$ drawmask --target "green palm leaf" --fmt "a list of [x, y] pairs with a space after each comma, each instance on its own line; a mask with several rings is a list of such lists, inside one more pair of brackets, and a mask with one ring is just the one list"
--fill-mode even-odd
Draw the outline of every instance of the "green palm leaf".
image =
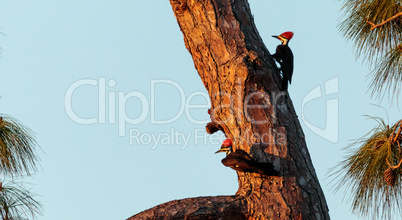
[[[346, 0], [343, 5], [344, 17], [343, 21], [340, 23], [339, 28], [347, 40], [353, 41], [357, 58], [361, 57], [367, 63], [376, 69], [370, 74], [374, 76], [370, 87], [374, 94], [390, 93], [392, 98], [394, 98], [393, 92], [398, 91], [402, 78], [400, 69], [402, 69], [401, 54], [397, 49], [402, 42], [402, 16], [394, 17], [402, 12], [401, 0]], [[372, 26], [376, 24], [383, 24], [375, 28]]]
[[32, 219], [35, 219], [37, 214], [41, 214], [42, 210], [41, 204], [36, 201], [33, 197], [35, 196], [26, 189], [21, 185], [17, 183], [13, 182], [5, 185], [0, 184], [0, 216], [3, 220], [14, 219], [28, 219], [28, 217], [32, 217]]
[[[402, 198], [402, 171], [400, 167], [395, 170], [395, 179], [397, 184], [390, 186], [384, 179], [384, 173], [389, 167], [399, 163], [402, 159], [399, 143], [395, 143], [391, 137], [400, 126], [399, 122], [391, 127], [387, 126], [381, 118], [374, 118], [379, 124], [377, 127], [347, 148], [350, 154], [337, 166], [338, 170], [332, 174], [337, 179], [335, 191], [345, 187], [347, 191], [351, 191], [352, 208], [353, 212], [365, 217], [371, 216], [374, 220], [379, 217], [390, 218], [395, 214], [401, 214], [399, 202]], [[357, 145], [358, 147], [352, 148]]]
[[38, 158], [35, 152], [35, 147], [37, 144], [34, 138], [33, 132], [27, 127], [22, 124], [12, 117], [3, 115], [2, 118], [0, 115], [0, 171], [6, 174], [11, 175], [17, 175], [27, 173], [29, 174], [32, 171], [36, 171], [36, 163]]
[[370, 86], [373, 92], [372, 95], [384, 93], [388, 93], [388, 95], [391, 99], [399, 96], [402, 79], [402, 44], [387, 53], [377, 67], [373, 70], [372, 75], [374, 76]]

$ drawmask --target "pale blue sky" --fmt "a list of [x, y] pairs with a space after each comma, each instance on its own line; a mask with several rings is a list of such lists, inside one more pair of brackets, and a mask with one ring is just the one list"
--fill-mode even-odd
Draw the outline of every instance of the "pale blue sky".
[[[25, 181], [32, 183], [32, 191], [41, 195], [38, 199], [44, 204], [44, 215], [38, 218], [42, 220], [87, 219], [124, 219], [141, 211], [167, 201], [189, 197], [234, 194], [238, 186], [235, 172], [223, 166], [220, 161], [224, 155], [213, 154], [220, 146], [220, 140], [210, 139], [204, 130], [204, 124], [196, 122], [207, 120], [208, 116], [204, 108], [192, 109], [186, 114], [186, 107], [193, 104], [208, 105], [208, 101], [203, 98], [206, 93], [188, 52], [184, 46], [183, 39], [168, 0], [138, 1], [117, 0], [113, 1], [52, 1], [48, 0], [28, 1], [0, 1], [0, 45], [3, 50], [0, 60], [0, 112], [14, 116], [34, 130], [40, 145], [41, 171]], [[332, 219], [359, 219], [350, 213], [350, 204], [342, 201], [343, 193], [333, 194], [327, 176], [328, 170], [342, 160], [345, 152], [340, 149], [367, 132], [376, 124], [364, 118], [365, 114], [387, 117], [384, 111], [369, 103], [379, 104], [366, 93], [369, 82], [365, 79], [369, 69], [353, 56], [351, 43], [347, 43], [337, 30], [340, 1], [264, 1], [250, 0], [251, 8], [259, 31], [268, 49], [273, 52], [279, 41], [270, 36], [291, 30], [296, 34], [289, 44], [295, 54], [295, 68], [293, 82], [289, 91], [305, 133], [309, 150], [328, 203]], [[326, 96], [323, 89], [323, 97], [306, 102], [311, 91], [338, 76], [337, 93]], [[326, 128], [327, 100], [337, 100], [339, 109], [331, 108], [328, 114], [338, 116], [331, 133], [319, 135], [312, 130], [314, 126], [322, 129]], [[70, 104], [76, 115], [83, 118], [95, 118], [98, 123], [85, 125], [73, 120], [66, 109]], [[98, 84], [80, 86], [72, 93], [71, 102], [65, 99], [71, 85], [82, 82]], [[124, 115], [138, 119], [139, 124], [126, 124], [124, 129], [119, 121]], [[391, 124], [400, 119], [400, 111], [395, 107], [388, 110]], [[116, 101], [103, 117], [98, 117], [98, 110], [103, 101], [107, 108], [113, 103], [110, 94]], [[178, 118], [167, 124], [156, 124], [152, 119], [159, 121], [172, 119], [177, 114]], [[154, 82], [154, 102], [150, 101]], [[171, 80], [167, 82], [157, 84], [155, 80]], [[156, 146], [151, 137], [160, 138]], [[303, 121], [302, 108], [303, 99], [305, 103]], [[188, 138], [188, 145], [184, 143], [183, 137]], [[336, 143], [329, 141], [329, 136], [335, 139]], [[123, 132], [123, 136], [119, 136], [119, 127]], [[140, 97], [146, 99], [142, 106]], [[103, 78], [106, 83], [102, 90]], [[102, 97], [103, 90], [107, 98]], [[130, 95], [134, 97], [125, 101]], [[177, 83], [176, 88], [171, 81]]]

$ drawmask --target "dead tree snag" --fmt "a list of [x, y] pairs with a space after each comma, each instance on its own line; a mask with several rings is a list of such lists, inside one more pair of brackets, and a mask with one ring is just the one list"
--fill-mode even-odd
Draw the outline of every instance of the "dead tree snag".
[[[184, 37], [184, 42], [193, 59], [197, 71], [209, 94], [211, 101], [211, 113], [215, 123], [219, 124], [228, 138], [233, 141], [233, 150], [242, 149], [260, 163], [268, 162], [273, 164], [280, 176], [263, 176], [258, 173], [238, 172], [239, 189], [234, 197], [203, 197], [169, 202], [145, 211], [129, 219], [306, 219], [329, 219], [327, 205], [307, 149], [304, 135], [287, 92], [280, 92], [281, 78], [273, 58], [265, 46], [255, 26], [247, 0], [170, 0], [176, 18]], [[174, 217], [171, 213], [176, 213]]]

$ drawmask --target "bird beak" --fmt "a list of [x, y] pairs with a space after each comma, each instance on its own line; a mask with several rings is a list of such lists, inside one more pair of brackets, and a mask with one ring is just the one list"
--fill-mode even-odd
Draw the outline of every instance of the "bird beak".
[[219, 150], [215, 152], [215, 154], [218, 153], [222, 152], [226, 152], [225, 149], [224, 151], [222, 147], [220, 150], [219, 148]]
[[278, 36], [274, 35], [271, 36], [278, 39], [280, 39]]
[[224, 152], [221, 148], [220, 150], [216, 151], [215, 154], [217, 153]]

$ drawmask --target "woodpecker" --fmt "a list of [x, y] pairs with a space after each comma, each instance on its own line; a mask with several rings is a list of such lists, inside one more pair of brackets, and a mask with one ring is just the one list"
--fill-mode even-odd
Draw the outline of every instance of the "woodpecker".
[[282, 42], [282, 44], [277, 46], [276, 51], [276, 53], [272, 55], [275, 59], [280, 65], [281, 66], [280, 70], [282, 71], [282, 90], [287, 90], [288, 86], [288, 81], [291, 85], [291, 81], [293, 72], [293, 64], [294, 60], [292, 51], [291, 50], [288, 45], [289, 42], [292, 38], [294, 34], [293, 32], [287, 31], [278, 36], [274, 35], [271, 36], [278, 39]]
[[226, 152], [226, 157], [221, 161], [224, 165], [233, 169], [237, 171], [243, 172], [258, 173], [262, 175], [274, 176], [278, 176], [279, 174], [275, 169], [274, 171], [274, 166], [270, 163], [264, 163], [258, 162], [252, 158], [252, 157], [243, 150], [237, 149], [234, 153], [232, 147], [232, 142], [230, 139], [226, 139], [222, 144], [221, 149], [216, 152], [217, 153], [222, 152]]
[[227, 155], [231, 153], [232, 153], [232, 141], [229, 139], [225, 139], [222, 144], [220, 149], [216, 152], [215, 153], [215, 154], [221, 152], [225, 152], [226, 154]]

